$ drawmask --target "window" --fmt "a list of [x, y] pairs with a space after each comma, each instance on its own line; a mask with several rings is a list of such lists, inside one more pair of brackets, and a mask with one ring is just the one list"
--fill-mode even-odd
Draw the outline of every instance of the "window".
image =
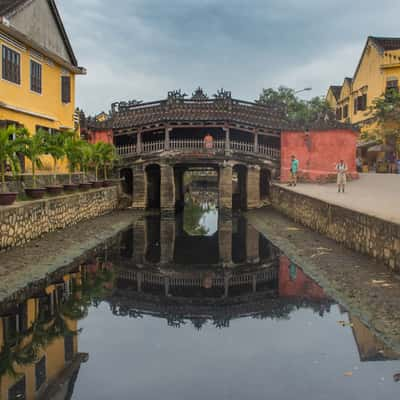
[[356, 114], [358, 109], [359, 109], [359, 100], [358, 102], [359, 97], [356, 97], [354, 100], [354, 114]]
[[342, 108], [340, 107], [338, 107], [336, 111], [336, 116], [337, 120], [341, 120], [342, 118]]
[[21, 84], [21, 77], [20, 54], [13, 50], [3, 45], [2, 48], [2, 78], [9, 81], [17, 84]]
[[71, 101], [71, 78], [68, 76], [62, 76], [62, 102], [66, 104], [70, 103]]
[[74, 356], [74, 343], [73, 338], [75, 338], [71, 335], [66, 335], [64, 338], [64, 347], [65, 357], [65, 361], [68, 362], [72, 361]]
[[367, 96], [365, 93], [364, 95], [358, 96], [357, 99], [357, 106], [358, 110], [362, 110], [363, 111], [367, 109]]
[[51, 135], [56, 135], [60, 133], [60, 131], [56, 129], [47, 127], [46, 126], [36, 125], [36, 133], [40, 130], [42, 130]]
[[41, 94], [42, 92], [42, 65], [32, 60], [31, 59], [30, 66], [30, 71], [31, 87], [31, 91]]
[[11, 387], [8, 392], [8, 399], [11, 400], [25, 400], [26, 398], [26, 380], [25, 376], [22, 378]]
[[389, 92], [387, 91], [392, 90], [398, 92], [399, 90], [398, 84], [398, 80], [396, 79], [389, 79], [387, 82], [386, 88], [386, 92]]
[[44, 355], [35, 365], [35, 373], [36, 391], [40, 390], [40, 389], [45, 382], [46, 380], [46, 358]]
[[348, 116], [349, 106], [347, 105], [346, 104], [343, 108], [343, 117], [344, 119], [348, 118]]

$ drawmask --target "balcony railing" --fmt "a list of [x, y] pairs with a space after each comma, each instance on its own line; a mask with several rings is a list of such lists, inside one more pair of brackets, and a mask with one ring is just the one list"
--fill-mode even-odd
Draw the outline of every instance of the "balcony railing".
[[125, 158], [143, 154], [148, 154], [160, 152], [167, 150], [186, 152], [196, 151], [201, 152], [213, 151], [217, 153], [228, 151], [235, 153], [253, 154], [263, 158], [278, 160], [280, 157], [280, 150], [272, 146], [260, 144], [256, 145], [252, 143], [235, 141], [229, 141], [229, 148], [224, 140], [214, 140], [212, 143], [212, 147], [208, 148], [202, 139], [171, 139], [168, 146], [164, 140], [148, 142], [143, 143], [139, 146], [132, 144], [117, 147], [117, 151], [120, 157]]

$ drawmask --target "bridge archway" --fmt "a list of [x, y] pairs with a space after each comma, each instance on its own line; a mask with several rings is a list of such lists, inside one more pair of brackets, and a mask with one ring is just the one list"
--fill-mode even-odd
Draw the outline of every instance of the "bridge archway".
[[247, 176], [248, 172], [246, 166], [242, 164], [238, 164], [233, 167], [232, 176], [232, 208], [235, 210], [247, 210]]
[[160, 209], [161, 201], [161, 170], [159, 164], [149, 164], [145, 169], [147, 186], [146, 201], [146, 209]]
[[121, 184], [123, 192], [131, 196], [133, 195], [133, 172], [131, 168], [124, 168], [120, 170], [120, 177], [122, 180]]
[[263, 168], [260, 172], [260, 197], [261, 199], [265, 199], [269, 197], [270, 191], [271, 171]]

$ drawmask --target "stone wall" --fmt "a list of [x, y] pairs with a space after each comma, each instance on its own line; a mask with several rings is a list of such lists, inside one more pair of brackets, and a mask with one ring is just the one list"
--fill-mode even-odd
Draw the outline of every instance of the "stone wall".
[[400, 225], [338, 206], [301, 194], [288, 190], [274, 184], [271, 188], [271, 202], [274, 208], [291, 218], [295, 221], [336, 241], [353, 250], [373, 257], [378, 260], [382, 261], [394, 271], [400, 272]]
[[26, 202], [21, 202], [9, 207], [0, 207], [0, 251], [24, 244], [31, 240], [39, 237], [46, 233], [65, 228], [81, 221], [90, 219], [110, 212], [118, 207], [118, 187], [111, 187], [109, 188], [95, 189], [85, 192], [45, 199]]

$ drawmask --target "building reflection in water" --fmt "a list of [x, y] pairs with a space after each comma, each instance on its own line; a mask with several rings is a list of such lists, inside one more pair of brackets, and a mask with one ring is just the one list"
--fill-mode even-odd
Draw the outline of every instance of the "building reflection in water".
[[[288, 319], [295, 310], [306, 308], [323, 317], [335, 302], [326, 296], [322, 288], [311, 279], [241, 217], [230, 219], [217, 218], [217, 229], [209, 229], [213, 218], [204, 218], [204, 214], [216, 212], [213, 207], [204, 207], [200, 205], [201, 212], [196, 211], [173, 218], [149, 217], [138, 220], [134, 226], [111, 239], [83, 265], [66, 269], [69, 273], [59, 272], [47, 280], [50, 284], [29, 288], [18, 294], [18, 299], [0, 305], [0, 399], [71, 399], [81, 363], [88, 359], [88, 354], [78, 352], [78, 321], [86, 317], [89, 308], [104, 302], [108, 303], [111, 311], [116, 316], [137, 318], [147, 315], [165, 319], [171, 328], [190, 324], [199, 331], [207, 323], [219, 328], [228, 328], [232, 320], [245, 317], [260, 319]], [[348, 316], [361, 361], [369, 361], [399, 359], [399, 355], [384, 346], [356, 317]]]
[[107, 293], [107, 287], [113, 279], [112, 271], [108, 270], [109, 265], [98, 260], [73, 269], [66, 273], [57, 273], [49, 280], [50, 284], [39, 285], [34, 288], [28, 288], [20, 293], [17, 300], [7, 302], [0, 305], [0, 398], [5, 400], [56, 399], [71, 399], [81, 363], [87, 361], [88, 354], [78, 352], [78, 321], [87, 316], [88, 308], [97, 302], [102, 300]]

